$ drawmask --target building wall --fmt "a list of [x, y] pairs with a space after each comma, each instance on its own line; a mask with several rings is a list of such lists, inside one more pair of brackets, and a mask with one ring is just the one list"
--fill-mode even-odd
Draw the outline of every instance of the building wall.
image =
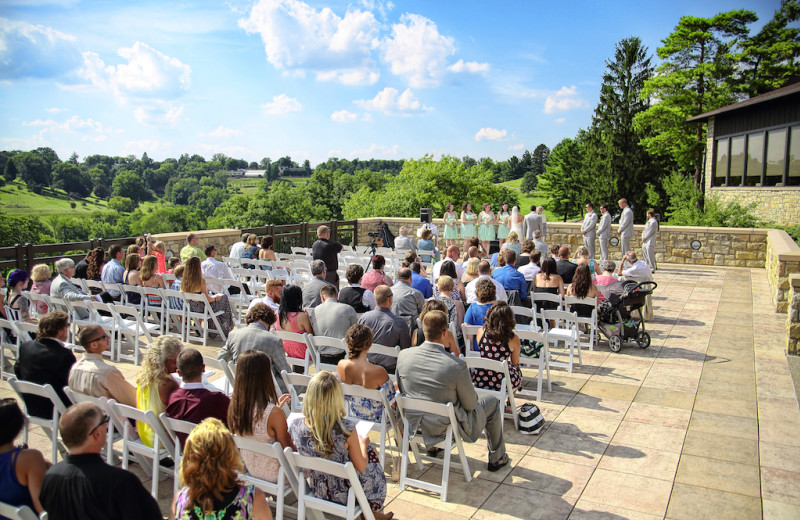
[[766, 222], [773, 222], [780, 225], [797, 225], [800, 221], [800, 187], [780, 187], [766, 188], [752, 187], [732, 188], [728, 187], [710, 188], [710, 193], [718, 198], [723, 203], [736, 202], [743, 206], [755, 203], [756, 205], [753, 209], [753, 215]]

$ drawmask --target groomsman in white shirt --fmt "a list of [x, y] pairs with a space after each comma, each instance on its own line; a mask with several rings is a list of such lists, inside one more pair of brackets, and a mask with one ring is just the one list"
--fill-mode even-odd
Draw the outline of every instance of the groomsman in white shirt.
[[602, 204], [600, 208], [602, 215], [599, 226], [597, 230], [597, 234], [599, 239], [600, 249], [600, 260], [603, 261], [608, 260], [608, 249], [611, 230], [611, 216], [608, 210], [608, 204]]
[[644, 260], [650, 268], [652, 272], [655, 272], [657, 268], [655, 253], [656, 236], [659, 227], [659, 223], [655, 217], [655, 210], [650, 208], [647, 212], [648, 221], [642, 234], [642, 247]]
[[586, 214], [581, 228], [581, 232], [583, 236], [583, 245], [588, 248], [590, 260], [595, 258], [595, 248], [596, 228], [598, 220], [598, 215], [594, 212], [592, 203], [586, 203]]
[[630, 250], [630, 243], [633, 236], [634, 229], [633, 226], [633, 213], [630, 207], [629, 207], [627, 199], [623, 198], [618, 201], [619, 206], [622, 210], [617, 234], [619, 235], [622, 257]]

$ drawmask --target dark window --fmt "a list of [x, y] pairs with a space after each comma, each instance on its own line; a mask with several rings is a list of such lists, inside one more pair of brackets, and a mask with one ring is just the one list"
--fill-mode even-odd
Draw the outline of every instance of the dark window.
[[787, 128], [786, 129], [773, 130], [768, 132], [767, 141], [766, 170], [766, 179], [765, 186], [775, 186], [783, 183], [783, 176], [785, 165]]
[[728, 186], [742, 186], [742, 175], [744, 171], [745, 161], [745, 136], [731, 137], [730, 164], [730, 173]]
[[751, 186], [760, 185], [763, 166], [764, 140], [764, 133], [760, 134], [752, 134], [748, 135], [747, 144], [747, 158], [745, 186]]
[[796, 186], [800, 185], [800, 126], [791, 127], [791, 132], [789, 150], [789, 163], [788, 180], [787, 184], [790, 186]]
[[727, 138], [716, 140], [716, 156], [715, 167], [714, 186], [722, 186], [726, 185], [726, 179], [728, 170], [729, 150], [729, 139]]

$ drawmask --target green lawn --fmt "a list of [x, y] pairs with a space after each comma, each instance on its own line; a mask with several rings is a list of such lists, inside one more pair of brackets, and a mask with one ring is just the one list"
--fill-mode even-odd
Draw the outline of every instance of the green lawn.
[[[107, 209], [105, 200], [91, 196], [82, 200], [71, 200], [63, 190], [55, 190], [45, 189], [42, 195], [38, 195], [28, 190], [22, 181], [17, 180], [12, 183], [8, 183], [0, 188], [0, 205], [7, 214], [18, 215], [32, 214], [39, 215], [62, 214], [88, 214], [95, 211]], [[76, 206], [73, 210], [70, 205], [71, 202], [75, 202]]]
[[228, 179], [228, 188], [239, 188], [239, 194], [248, 195], [258, 192], [263, 182], [263, 178], [245, 178], [241, 179]]
[[[534, 192], [530, 194], [522, 193], [520, 190], [519, 199], [520, 212], [524, 214], [528, 213], [530, 206], [533, 205], [537, 206], [544, 205], [546, 198], [538, 193]], [[522, 178], [498, 183], [498, 185], [508, 187], [519, 191], [522, 183]]]

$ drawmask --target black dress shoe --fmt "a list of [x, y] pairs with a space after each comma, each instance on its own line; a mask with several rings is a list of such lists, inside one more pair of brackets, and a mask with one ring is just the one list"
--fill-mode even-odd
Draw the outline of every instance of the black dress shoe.
[[427, 449], [427, 454], [429, 457], [436, 458], [440, 457], [444, 451], [442, 448], [438, 448], [434, 447], [435, 448], [431, 448]]
[[507, 454], [499, 460], [493, 463], [488, 463], [488, 471], [492, 472], [496, 472], [510, 463], [510, 460]]

